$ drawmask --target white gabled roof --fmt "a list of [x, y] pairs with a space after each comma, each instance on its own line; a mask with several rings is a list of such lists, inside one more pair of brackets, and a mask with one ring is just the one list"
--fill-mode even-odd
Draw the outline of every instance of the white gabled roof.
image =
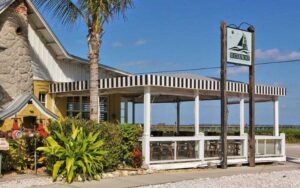
[[0, 120], [4, 120], [13, 116], [19, 112], [25, 107], [27, 106], [29, 102], [33, 102], [31, 103], [38, 108], [41, 113], [48, 117], [53, 119], [57, 119], [57, 116], [42, 105], [38, 99], [30, 92], [26, 92], [16, 97], [12, 101], [8, 103], [4, 106], [2, 108], [0, 111]]
[[6, 11], [6, 7], [7, 8], [16, 0], [0, 0], [0, 15], [5, 9]]
[[[88, 63], [88, 60], [69, 54], [58, 39], [45, 20], [31, 0], [26, 0], [29, 10], [28, 9], [28, 14], [29, 18], [36, 27], [36, 28], [41, 34], [45, 39], [47, 44], [55, 54], [57, 59], [67, 59], [71, 60], [75, 63]], [[107, 70], [112, 71], [125, 76], [129, 76], [133, 74], [102, 64], [99, 64], [99, 68], [102, 68]], [[0, 0], [0, 14], [5, 10], [13, 3], [16, 1], [14, 0]]]

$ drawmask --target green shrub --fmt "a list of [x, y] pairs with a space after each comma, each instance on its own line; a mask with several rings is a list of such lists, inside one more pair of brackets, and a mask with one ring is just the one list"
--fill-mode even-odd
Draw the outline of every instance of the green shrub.
[[[4, 172], [8, 172], [9, 171], [14, 170], [18, 172], [23, 172], [27, 169], [33, 169], [34, 167], [34, 150], [35, 152], [34, 145], [34, 138], [27, 137], [23, 137], [23, 138], [15, 140], [13, 139], [8, 139], [9, 144], [10, 146], [8, 151], [4, 151], [2, 152], [3, 156], [2, 168]], [[39, 167], [44, 165], [43, 157], [41, 154], [41, 152], [37, 152], [38, 166]], [[37, 138], [37, 147], [39, 146], [43, 146], [43, 140], [39, 138]]]
[[9, 154], [11, 157], [13, 164], [13, 169], [19, 171], [17, 172], [21, 172], [28, 168], [27, 167], [29, 156], [26, 152], [26, 144], [24, 139], [14, 140], [10, 139], [12, 140], [9, 140], [10, 149], [9, 150]]
[[[103, 172], [103, 156], [106, 154], [102, 147], [104, 143], [103, 140], [99, 139], [99, 133], [90, 132], [87, 134], [84, 133], [83, 128], [76, 125], [75, 119], [72, 123], [71, 131], [67, 135], [62, 132], [54, 131], [55, 137], [49, 136], [46, 140], [47, 146], [38, 148], [39, 151], [44, 151], [46, 155], [49, 160], [47, 160], [48, 164], [52, 170], [52, 177], [54, 182], [60, 174], [63, 178], [66, 178], [67, 182], [70, 183], [76, 178], [80, 176], [83, 180], [88, 179], [100, 179], [99, 173]], [[58, 126], [63, 127], [59, 123]]]
[[284, 128], [279, 131], [285, 133], [286, 137], [286, 142], [289, 143], [300, 143], [300, 128]]
[[108, 151], [104, 158], [105, 158], [105, 162], [104, 165], [105, 171], [111, 171], [116, 169], [121, 162], [122, 156], [122, 135], [121, 130], [119, 125], [110, 123], [102, 123], [95, 126], [97, 127], [97, 128], [100, 134], [99, 133], [100, 138], [104, 140], [105, 141], [104, 148]]
[[[63, 143], [57, 139], [57, 134], [56, 136], [55, 131], [62, 133], [66, 135], [70, 135], [72, 128], [72, 123], [79, 127], [82, 127], [85, 134], [87, 134], [91, 132], [95, 133], [99, 133], [99, 139], [102, 139], [105, 144], [101, 147], [107, 152], [103, 157], [103, 165], [104, 171], [111, 171], [116, 169], [123, 161], [127, 165], [135, 167], [140, 165], [137, 165], [137, 161], [143, 161], [137, 157], [140, 155], [134, 155], [134, 151], [141, 150], [140, 144], [138, 140], [142, 133], [142, 128], [137, 125], [130, 125], [125, 124], [121, 125], [107, 122], [97, 123], [76, 118], [67, 118], [56, 121], [53, 121], [48, 128], [51, 136], [61, 144]], [[48, 161], [54, 160], [53, 157], [48, 156]], [[51, 165], [48, 165], [48, 169], [51, 173]]]
[[138, 163], [133, 161], [143, 160], [141, 159], [137, 159], [139, 155], [134, 155], [134, 149], [140, 149], [141, 151], [141, 146], [138, 140], [142, 133], [142, 129], [139, 125], [120, 124], [122, 125], [106, 122], [98, 124], [93, 124], [84, 129], [89, 132], [100, 132], [99, 137], [104, 140], [105, 143], [103, 147], [107, 152], [104, 158], [105, 158], [104, 167], [105, 171], [111, 171], [117, 169], [118, 165], [124, 163], [129, 166], [138, 167]]
[[[110, 123], [100, 123], [100, 124], [90, 121], [83, 120], [76, 118], [66, 118], [55, 121], [53, 121], [49, 127], [50, 135], [57, 141], [57, 135], [56, 137], [55, 130], [66, 135], [70, 135], [72, 128], [72, 124], [76, 124], [77, 127], [82, 127], [85, 134], [89, 134], [91, 132], [95, 133], [99, 133], [99, 138], [103, 140], [106, 143], [102, 146], [104, 150], [109, 151], [102, 157], [104, 158], [103, 163], [103, 167], [105, 171], [111, 171], [117, 168], [117, 167], [121, 162], [122, 147], [121, 145], [122, 137], [119, 125], [114, 124]], [[48, 171], [52, 171], [50, 165]], [[62, 144], [59, 140], [58, 143]]]
[[76, 125], [78, 127], [82, 127], [84, 128], [84, 132], [86, 132], [85, 130], [87, 126], [88, 125], [92, 124], [92, 122], [85, 120], [80, 119], [76, 117], [75, 118], [71, 118], [67, 117], [66, 118], [62, 118], [58, 120], [54, 121], [53, 120], [49, 126], [48, 125], [48, 129], [50, 133], [50, 135], [54, 138], [56, 138], [55, 130], [57, 132], [63, 133], [66, 136], [70, 136], [72, 133], [72, 125]]
[[14, 164], [12, 156], [10, 150], [6, 151], [1, 151], [2, 153], [2, 172], [8, 172], [12, 170], [13, 170], [14, 166]]
[[121, 160], [125, 162], [128, 165], [135, 167], [137, 167], [134, 162], [134, 150], [138, 149], [141, 150], [141, 144], [138, 140], [142, 135], [142, 129], [139, 125], [135, 125], [123, 124], [122, 126], [121, 124], [122, 143], [122, 158]]

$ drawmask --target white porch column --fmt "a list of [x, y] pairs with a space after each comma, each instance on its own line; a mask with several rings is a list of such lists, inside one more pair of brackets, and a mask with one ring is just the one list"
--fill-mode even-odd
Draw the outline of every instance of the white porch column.
[[195, 125], [194, 123], [195, 127], [195, 136], [199, 135], [199, 121], [200, 123], [199, 118], [199, 91], [197, 91], [199, 90], [195, 91], [195, 95], [194, 108], [194, 115]]
[[124, 104], [124, 121], [127, 125], [128, 121], [128, 101], [129, 100], [125, 99]]
[[245, 101], [244, 98], [240, 98], [240, 135], [243, 135], [244, 134], [245, 124], [245, 118], [244, 105]]
[[132, 124], [135, 124], [135, 102], [133, 98], [132, 107]]
[[144, 161], [144, 166], [147, 168], [149, 166], [150, 162], [150, 142], [149, 142], [151, 130], [151, 94], [150, 87], [145, 87], [144, 90], [144, 129], [142, 142], [142, 146]]
[[273, 103], [274, 115], [274, 136], [279, 136], [279, 103], [278, 98], [276, 98]]
[[180, 102], [178, 99], [176, 103], [177, 104], [176, 109], [177, 113], [176, 114], [177, 117], [176, 120], [177, 118], [176, 123], [176, 131], [178, 135], [180, 131]]

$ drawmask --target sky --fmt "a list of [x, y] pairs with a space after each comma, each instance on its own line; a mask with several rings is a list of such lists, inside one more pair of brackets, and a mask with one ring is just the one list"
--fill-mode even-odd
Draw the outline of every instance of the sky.
[[[232, 0], [220, 1], [212, 0], [208, 1], [196, 0], [134, 0], [134, 7], [128, 10], [125, 18], [117, 17], [109, 23], [105, 25], [102, 45], [100, 55], [100, 63], [124, 70], [133, 73], [138, 73], [198, 68], [203, 67], [214, 67], [220, 65], [220, 22], [223, 20], [230, 24], [238, 25], [244, 21], [255, 26], [256, 52], [256, 63], [300, 59], [300, 0], [264, 0]], [[256, 67], [256, 84], [270, 84], [287, 88], [287, 96], [279, 99], [280, 109], [280, 124], [300, 124], [300, 87], [299, 78], [300, 62], [277, 64]], [[72, 54], [85, 58], [87, 57], [86, 28], [81, 22], [71, 27], [62, 26], [60, 22], [47, 14], [44, 14], [50, 25], [66, 49]], [[161, 122], [170, 124], [176, 122], [176, 104], [161, 104], [153, 105], [152, 120], [153, 124]], [[206, 102], [200, 101], [200, 123], [220, 123], [220, 101], [214, 101]], [[256, 124], [273, 124], [273, 103], [262, 103], [256, 105]], [[228, 72], [229, 79], [248, 81], [248, 68], [240, 67], [230, 68]], [[193, 112], [189, 110], [194, 103], [183, 103], [181, 110], [181, 124], [193, 124]], [[239, 105], [229, 106], [229, 124], [239, 124]], [[192, 73], [216, 77], [220, 76], [219, 70], [192, 71]], [[137, 121], [142, 123], [143, 117], [142, 106], [138, 105], [137, 110]], [[248, 121], [248, 105], [245, 105], [246, 121]], [[243, 28], [248, 27], [244, 24]]]

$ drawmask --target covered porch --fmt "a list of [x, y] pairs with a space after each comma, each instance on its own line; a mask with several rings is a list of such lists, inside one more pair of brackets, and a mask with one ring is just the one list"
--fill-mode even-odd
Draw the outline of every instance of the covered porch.
[[[100, 95], [110, 95], [117, 94], [121, 95], [125, 105], [124, 118], [126, 123], [128, 120], [128, 103], [132, 102], [132, 122], [135, 123], [135, 105], [143, 102], [143, 135], [141, 138], [144, 161], [144, 166], [148, 168], [162, 169], [193, 168], [215, 164], [220, 164], [221, 141], [219, 135], [206, 135], [200, 131], [200, 102], [207, 100], [220, 100], [220, 80], [196, 75], [192, 76], [144, 75], [137, 75], [137, 76], [110, 78], [99, 80]], [[274, 130], [273, 136], [256, 136], [256, 162], [266, 162], [285, 161], [285, 134], [279, 134], [279, 104], [278, 97], [286, 95], [286, 89], [278, 87], [256, 85], [255, 89], [256, 95], [256, 102], [272, 102], [274, 118], [273, 122]], [[248, 162], [248, 136], [245, 132], [245, 115], [244, 106], [248, 101], [248, 85], [240, 82], [227, 82], [227, 88], [229, 100], [229, 104], [238, 104], [240, 108], [240, 119], [239, 135], [234, 135], [228, 136], [228, 164], [242, 164]], [[151, 103], [175, 103], [177, 106], [177, 114], [176, 129], [167, 133], [157, 130], [151, 130]], [[57, 95], [88, 93], [89, 86], [88, 81], [77, 81], [79, 82], [59, 83], [55, 83], [50, 86], [50, 92]], [[193, 101], [194, 107], [191, 111], [191, 116], [194, 120], [194, 124], [190, 131], [182, 131], [179, 129], [180, 121], [180, 103], [183, 101]]]

